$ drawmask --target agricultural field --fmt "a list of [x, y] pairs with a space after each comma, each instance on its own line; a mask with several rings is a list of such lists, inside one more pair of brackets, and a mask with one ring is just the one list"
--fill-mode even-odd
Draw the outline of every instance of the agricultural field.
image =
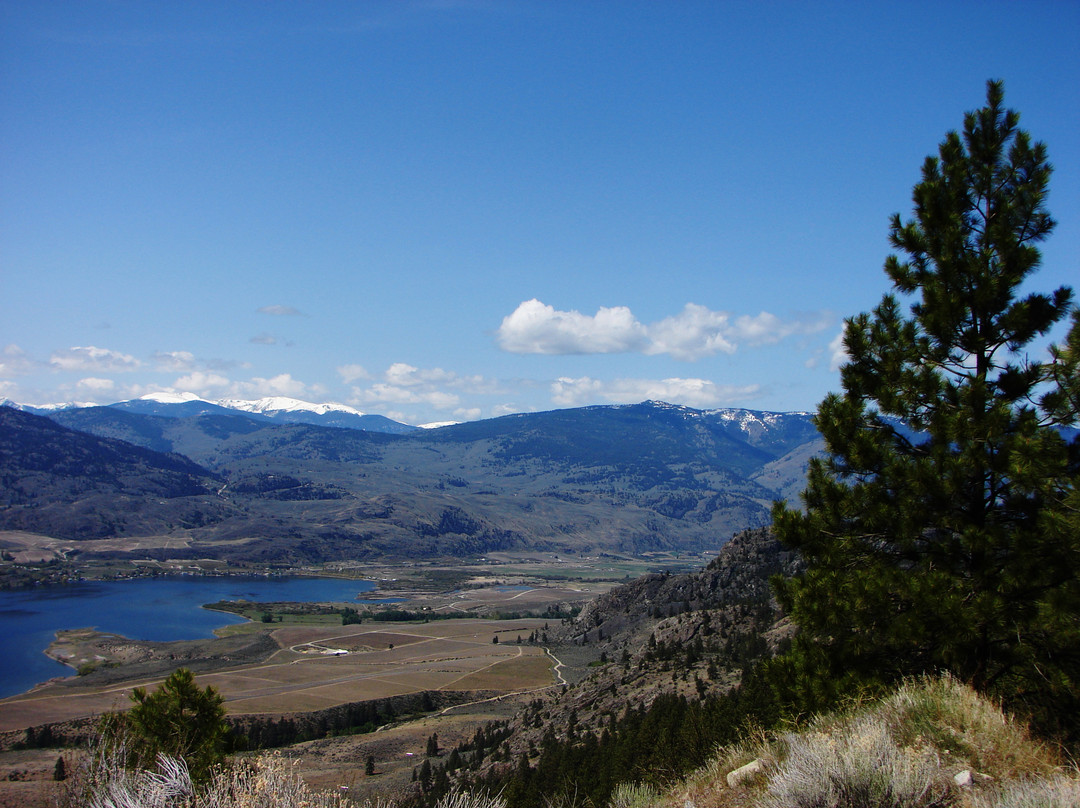
[[[552, 585], [534, 577], [491, 574], [495, 570], [398, 570], [394, 605], [361, 605], [364, 622], [343, 626], [340, 613], [309, 613], [311, 604], [248, 604], [250, 622], [222, 627], [214, 639], [163, 643], [144, 642], [86, 629], [61, 631], [48, 653], [74, 667], [93, 659], [99, 666], [93, 675], [54, 680], [23, 694], [0, 700], [0, 740], [7, 751], [0, 751], [0, 808], [10, 804], [25, 808], [49, 790], [58, 750], [12, 750], [26, 728], [58, 725], [128, 708], [133, 687], [154, 688], [176, 667], [191, 667], [200, 687], [211, 686], [221, 693], [229, 715], [273, 717], [324, 710], [345, 704], [427, 693], [448, 695], [432, 713], [406, 715], [374, 732], [325, 738], [289, 746], [278, 753], [303, 760], [305, 778], [322, 788], [350, 787], [353, 793], [392, 793], [406, 787], [423, 755], [428, 737], [435, 731], [449, 748], [490, 721], [509, 717], [526, 701], [558, 692], [565, 681], [560, 660], [537, 642], [559, 617], [493, 618], [484, 615], [565, 611], [610, 588], [610, 583], [580, 582]], [[399, 622], [372, 619], [374, 613], [397, 607], [423, 618]], [[424, 573], [441, 582], [453, 577], [456, 588], [438, 591]], [[377, 774], [371, 778], [362, 774], [367, 756], [377, 759]], [[258, 618], [269, 606], [282, 609], [268, 625]]]
[[[199, 674], [198, 685], [215, 687], [224, 697], [227, 710], [232, 715], [289, 713], [322, 709], [336, 705], [424, 691], [485, 691], [526, 692], [554, 685], [551, 659], [540, 647], [517, 643], [547, 623], [537, 618], [503, 621], [465, 618], [432, 621], [428, 623], [366, 623], [346, 626], [301, 625], [267, 629], [279, 648], [268, 660]], [[25, 694], [0, 701], [0, 732], [80, 718], [126, 707], [132, 687], [155, 688], [163, 676], [96, 686], [49, 683]]]

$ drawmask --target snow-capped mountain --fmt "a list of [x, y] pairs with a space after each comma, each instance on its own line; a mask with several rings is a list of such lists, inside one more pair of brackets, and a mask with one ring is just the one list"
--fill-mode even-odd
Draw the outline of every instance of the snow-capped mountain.
[[413, 431], [416, 427], [399, 423], [381, 415], [369, 414], [343, 404], [332, 402], [317, 404], [286, 397], [270, 397], [252, 401], [228, 399], [216, 403], [233, 411], [264, 417], [275, 422], [298, 423], [392, 433], [398, 434]]
[[248, 412], [267, 414], [286, 412], [292, 413], [307, 412], [323, 415], [330, 413], [343, 413], [356, 416], [365, 416], [363, 412], [343, 404], [332, 402], [317, 404], [287, 397], [265, 397], [256, 401], [232, 399], [218, 400], [218, 404], [228, 408]]
[[721, 423], [728, 429], [736, 432], [746, 441], [752, 445], [761, 447], [777, 445], [790, 442], [794, 439], [799, 441], [812, 439], [817, 433], [813, 423], [813, 414], [806, 412], [795, 412], [783, 413], [732, 408], [701, 411], [703, 416]]
[[47, 415], [54, 412], [71, 409], [98, 406], [96, 403], [88, 402], [68, 402], [48, 404], [35, 406], [22, 404], [3, 397], [0, 401], [0, 406], [40, 415]]
[[[298, 423], [399, 434], [415, 431], [416, 427], [394, 421], [381, 415], [364, 413], [347, 405], [336, 403], [318, 404], [285, 397], [272, 397], [251, 401], [232, 399], [213, 401], [188, 393], [154, 392], [139, 398], [105, 405], [111, 408], [139, 414], [173, 418], [185, 418], [209, 415], [242, 415], [254, 420], [281, 423]], [[15, 403], [5, 399], [0, 404], [41, 415], [50, 415], [67, 410], [103, 406], [93, 403], [74, 403], [35, 407]]]
[[212, 403], [192, 393], [186, 392], [175, 393], [171, 392], [152, 392], [141, 397], [137, 400], [157, 402], [164, 404], [180, 404], [192, 402], [197, 402]]
[[154, 392], [130, 401], [117, 403], [109, 406], [130, 405], [136, 402], [151, 402], [156, 404], [175, 405], [210, 404], [227, 409], [250, 413], [269, 414], [284, 412], [295, 413], [308, 412], [320, 415], [337, 412], [358, 416], [366, 415], [361, 411], [337, 402], [313, 403], [293, 398], [280, 396], [266, 397], [256, 400], [230, 399], [208, 400], [191, 393]]
[[752, 410], [740, 408], [725, 408], [702, 410], [660, 401], [646, 401], [639, 405], [618, 405], [624, 408], [644, 407], [656, 413], [668, 413], [684, 419], [693, 420], [701, 419], [721, 428], [725, 432], [754, 447], [783, 452], [785, 447], [813, 440], [819, 436], [813, 422], [814, 414], [806, 412], [776, 412]]
[[709, 416], [715, 416], [722, 420], [735, 423], [742, 429], [747, 430], [758, 428], [767, 428], [774, 427], [791, 416], [798, 416], [813, 417], [813, 413], [799, 411], [782, 413], [778, 412], [758, 411], [735, 408], [704, 410], [703, 414]]
[[[241, 415], [262, 422], [295, 423], [401, 434], [421, 429], [427, 430], [457, 425], [455, 421], [436, 422], [415, 426], [400, 423], [380, 415], [366, 413], [347, 405], [335, 402], [315, 403], [282, 396], [268, 397], [256, 400], [231, 399], [209, 400], [190, 393], [156, 392], [135, 399], [105, 405], [112, 408], [140, 414], [174, 418], [186, 418], [207, 415]], [[811, 439], [816, 436], [811, 413], [800, 412], [784, 413], [732, 408], [704, 410], [658, 401], [648, 401], [638, 405], [598, 405], [602, 409], [618, 409], [644, 407], [657, 414], [667, 413], [682, 419], [704, 419], [720, 426], [724, 430], [755, 447], [775, 449], [782, 445]], [[96, 404], [74, 403], [34, 407], [3, 400], [1, 404], [37, 414], [46, 415], [73, 409], [100, 406]]]

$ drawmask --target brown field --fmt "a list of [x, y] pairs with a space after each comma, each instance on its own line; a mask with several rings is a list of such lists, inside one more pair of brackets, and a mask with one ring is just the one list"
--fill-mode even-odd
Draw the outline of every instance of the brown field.
[[[432, 733], [437, 733], [443, 755], [459, 743], [471, 738], [478, 727], [494, 720], [507, 719], [521, 704], [511, 699], [497, 702], [491, 701], [454, 708], [448, 713], [424, 717], [399, 725], [389, 726], [377, 732], [361, 735], [330, 738], [298, 744], [283, 751], [284, 755], [297, 761], [302, 768], [303, 779], [314, 788], [337, 791], [346, 788], [355, 799], [398, 796], [408, 788], [413, 771], [423, 764], [426, 742]], [[376, 760], [376, 774], [370, 777], [364, 776], [364, 762], [369, 754]], [[433, 765], [442, 761], [432, 760]]]
[[[225, 698], [228, 712], [235, 715], [301, 712], [426, 690], [501, 692], [502, 696], [472, 701], [368, 734], [311, 741], [281, 750], [285, 757], [302, 759], [303, 777], [316, 787], [335, 789], [348, 785], [353, 795], [395, 794], [408, 787], [413, 770], [422, 760], [427, 738], [436, 730], [444, 750], [471, 736], [485, 722], [510, 716], [519, 705], [558, 685], [552, 660], [540, 647], [517, 644], [535, 631], [539, 634], [553, 621], [541, 619], [492, 620], [474, 616], [485, 610], [522, 611], [587, 600], [610, 587], [608, 583], [554, 585], [492, 575], [485, 568], [462, 589], [454, 592], [402, 591], [407, 597], [401, 608], [442, 614], [461, 613], [461, 619], [398, 623], [329, 624], [338, 616], [285, 615], [285, 623], [274, 628], [257, 622], [232, 625], [217, 632], [228, 639], [206, 641], [208, 655], [246, 634], [270, 632], [279, 650], [268, 659], [197, 673], [199, 686], [213, 685]], [[130, 647], [130, 640], [64, 631], [54, 651], [77, 661], [82, 655], [119, 664], [121, 678], [91, 686], [80, 678], [42, 685], [27, 694], [0, 700], [0, 732], [74, 719], [128, 708], [133, 687], [155, 688], [163, 676], [138, 675], [136, 667], [124, 678], [129, 656], [161, 660], [174, 651], [168, 643], [150, 649]], [[41, 808], [50, 805], [57, 750], [0, 751], [0, 807]], [[377, 759], [377, 775], [364, 777], [363, 762], [370, 753]], [[530, 585], [529, 589], [507, 589], [507, 585]]]
[[[64, 558], [67, 553], [77, 549], [84, 551], [91, 547], [94, 553], [120, 552], [127, 553], [148, 549], [177, 549], [187, 547], [189, 543], [187, 539], [163, 536], [159, 537], [116, 538], [73, 541], [75, 540], [60, 539], [24, 531], [0, 531], [0, 540], [13, 554], [17, 562], [44, 561], [53, 558]], [[155, 566], [155, 561], [147, 563]]]
[[[267, 662], [199, 674], [197, 680], [200, 686], [212, 686], [223, 695], [229, 714], [297, 712], [425, 690], [504, 690], [508, 692], [524, 692], [554, 685], [551, 662], [540, 647], [519, 645], [514, 640], [544, 626], [541, 619], [502, 621], [464, 619], [415, 624], [283, 627], [272, 632], [281, 649]], [[0, 731], [13, 730], [126, 708], [132, 687], [156, 687], [158, 678], [96, 687], [61, 686], [48, 683], [32, 692], [0, 701]]]

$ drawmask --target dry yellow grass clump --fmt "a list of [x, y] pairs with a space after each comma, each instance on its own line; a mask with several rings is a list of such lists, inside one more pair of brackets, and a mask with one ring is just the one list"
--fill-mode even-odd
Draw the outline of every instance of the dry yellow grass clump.
[[[339, 792], [320, 792], [309, 787], [300, 776], [300, 760], [288, 761], [273, 753], [233, 762], [214, 771], [207, 782], [194, 784], [183, 760], [160, 754], [153, 770], [133, 770], [123, 766], [127, 756], [126, 739], [121, 739], [119, 743], [94, 747], [67, 783], [57, 802], [58, 808], [394, 808], [394, 803], [380, 799], [358, 802]], [[452, 793], [441, 800], [436, 808], [506, 808], [501, 800], [461, 793]]]
[[[127, 738], [121, 738], [117, 743], [96, 745], [72, 774], [58, 800], [58, 808], [344, 808], [355, 805], [337, 793], [318, 793], [309, 788], [300, 776], [297, 765], [299, 761], [287, 762], [275, 754], [261, 756], [216, 769], [208, 782], [195, 786], [184, 760], [160, 754], [154, 769], [134, 770], [124, 766], [128, 756]], [[364, 808], [390, 808], [389, 806], [369, 805]]]
[[720, 750], [715, 760], [668, 793], [649, 800], [613, 801], [612, 808], [659, 808], [663, 806], [726, 808], [863, 808], [886, 806], [901, 808], [1075, 808], [1080, 805], [1080, 771], [1064, 764], [1054, 749], [1033, 739], [1022, 725], [968, 687], [947, 677], [908, 683], [884, 701], [817, 718], [803, 729], [762, 737]]

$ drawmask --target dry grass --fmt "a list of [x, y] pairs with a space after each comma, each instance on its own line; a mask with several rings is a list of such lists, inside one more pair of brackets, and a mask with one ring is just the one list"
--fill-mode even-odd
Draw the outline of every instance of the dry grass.
[[1026, 779], [1007, 784], [990, 792], [976, 794], [965, 804], [965, 808], [1075, 808], [1080, 805], [1080, 778], [1074, 773], [1071, 777], [1062, 775], [1041, 779]]
[[[740, 743], [718, 748], [715, 756], [704, 766], [690, 775], [677, 789], [677, 795], [673, 793], [668, 801], [681, 807], [689, 803], [696, 806], [713, 804], [724, 793], [727, 774], [757, 759], [761, 759], [765, 764], [766, 771], [776, 763], [768, 737], [761, 733], [755, 733]], [[755, 779], [759, 784], [765, 780], [759, 777]], [[728, 790], [727, 797], [734, 792]], [[720, 803], [726, 805], [731, 803]]]
[[933, 749], [925, 746], [905, 747], [897, 744], [889, 726], [874, 715], [859, 716], [847, 724], [842, 733], [815, 731], [785, 736], [782, 740], [785, 750], [784, 758], [769, 775], [764, 794], [757, 802], [766, 808], [815, 808], [820, 805], [853, 808], [877, 806], [894, 806], [898, 808], [942, 808], [949, 804], [950, 779], [940, 766], [940, 760]]
[[1056, 769], [1057, 757], [1054, 751], [1031, 736], [1024, 725], [1005, 715], [999, 706], [948, 676], [903, 687], [880, 707], [882, 717], [893, 729], [899, 743], [906, 745], [932, 745], [948, 760], [972, 770], [993, 773], [997, 779], [1006, 780], [1035, 775], [1048, 775]]
[[623, 783], [616, 787], [608, 803], [608, 808], [646, 808], [655, 803], [659, 796], [655, 789], [648, 785]]
[[449, 794], [438, 801], [435, 808], [505, 808], [505, 802], [498, 796], [493, 797], [457, 791]]
[[[625, 784], [616, 788], [608, 808], [1003, 808], [1075, 808], [1080, 805], [1080, 771], [1062, 766], [1050, 748], [1031, 739], [1020, 725], [969, 689], [949, 678], [910, 683], [880, 703], [818, 718], [802, 731], [752, 737], [738, 745], [722, 748], [709, 764], [663, 795], [648, 786]], [[347, 803], [340, 793], [314, 791], [302, 779], [296, 766], [273, 754], [244, 761], [217, 772], [206, 786], [194, 788], [182, 763], [163, 757], [154, 771], [132, 772], [122, 769], [123, 751], [94, 750], [68, 783], [60, 808], [311, 808], [344, 808]], [[501, 799], [455, 792], [441, 802], [439, 808], [506, 808]], [[572, 808], [584, 804], [580, 795], [572, 789], [547, 800], [550, 808]], [[730, 786], [727, 775], [753, 761], [760, 762], [760, 771]], [[961, 786], [953, 778], [961, 771], [975, 772], [973, 785]], [[387, 802], [373, 808], [394, 808]]]
[[[802, 730], [749, 737], [742, 744], [721, 748], [711, 762], [663, 795], [646, 786], [624, 784], [611, 797], [609, 808], [993, 808], [1075, 808], [1080, 805], [1080, 771], [1066, 767], [1051, 748], [1032, 739], [1022, 725], [1003, 714], [998, 707], [950, 677], [908, 683], [884, 701], [817, 718]], [[296, 767], [273, 755], [249, 759], [219, 771], [204, 788], [193, 788], [182, 763], [163, 758], [154, 771], [130, 772], [122, 767], [123, 751], [93, 750], [68, 782], [60, 808], [292, 808], [342, 808], [347, 804], [340, 793], [317, 793], [303, 781]], [[540, 674], [547, 661], [524, 654], [511, 660], [497, 660], [512, 647], [487, 648], [488, 666], [465, 677], [489, 677], [492, 683], [515, 671], [518, 679]], [[445, 799], [439, 808], [505, 808], [500, 800], [456, 792]], [[760, 771], [731, 786], [727, 775], [753, 761], [760, 762]], [[574, 807], [582, 801], [572, 790], [550, 800], [551, 806]], [[954, 776], [965, 771], [973, 773], [973, 785], [958, 785]]]
[[345, 808], [351, 804], [341, 794], [315, 792], [306, 785], [298, 771], [299, 761], [287, 762], [277, 755], [268, 755], [240, 762], [215, 771], [208, 783], [198, 786], [193, 783], [183, 760], [161, 755], [153, 770], [131, 770], [123, 767], [126, 751], [122, 742], [114, 746], [98, 745], [68, 781], [58, 800], [58, 808]]
[[[640, 806], [693, 806], [715, 808], [941, 808], [1077, 808], [1080, 804], [1080, 771], [1064, 767], [1053, 749], [1033, 739], [1022, 725], [1003, 714], [997, 706], [948, 676], [937, 679], [908, 683], [882, 702], [818, 718], [803, 730], [750, 739], [739, 745], [720, 749], [712, 761], [663, 796]], [[728, 786], [727, 775], [753, 760], [761, 761], [761, 771], [734, 786]], [[972, 785], [961, 786], [954, 778], [962, 772], [972, 772]]]
[[[280, 755], [272, 754], [237, 762], [215, 771], [208, 782], [200, 785], [193, 783], [183, 760], [161, 755], [153, 770], [129, 770], [123, 766], [126, 750], [122, 741], [117, 745], [96, 747], [68, 781], [57, 802], [57, 808], [358, 808], [394, 808], [393, 803], [382, 799], [355, 802], [339, 791], [320, 792], [309, 787], [300, 774], [300, 761], [286, 761]], [[502, 798], [453, 792], [440, 800], [436, 808], [506, 808]]]
[[548, 658], [535, 653], [536, 649], [530, 649], [531, 653], [510, 659], [501, 660], [481, 670], [471, 672], [443, 687], [449, 690], [511, 690], [545, 686], [551, 683], [551, 664]]

